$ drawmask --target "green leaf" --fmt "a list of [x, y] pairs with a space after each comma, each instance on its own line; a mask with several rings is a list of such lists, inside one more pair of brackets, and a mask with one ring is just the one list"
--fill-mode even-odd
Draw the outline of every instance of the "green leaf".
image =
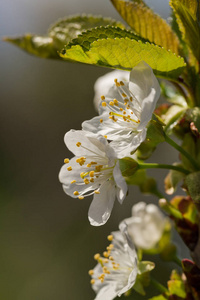
[[166, 300], [166, 297], [162, 295], [157, 295], [159, 296], [155, 296], [151, 298], [148, 299], [150, 300]]
[[143, 39], [129, 30], [123, 29], [119, 27], [109, 26], [99, 26], [101, 27], [94, 28], [85, 32], [84, 32], [75, 39], [72, 40], [65, 48], [65, 49], [69, 49], [74, 45], [79, 45], [85, 50], [83, 51], [88, 51], [90, 48], [91, 43], [100, 39], [104, 39], [111, 38], [111, 39], [118, 38], [126, 38], [126, 37], [131, 39], [140, 40], [145, 43], [148, 40]]
[[54, 42], [56, 48], [60, 50], [73, 39], [74, 39], [85, 31], [96, 27], [109, 25], [116, 26], [121, 28], [125, 28], [125, 26], [121, 23], [116, 21], [109, 18], [103, 18], [99, 16], [85, 15], [79, 15], [75, 16], [69, 17], [60, 20], [50, 27], [49, 32], [48, 30], [48, 35], [53, 38]]
[[199, 172], [195, 172], [190, 174], [186, 176], [185, 180], [186, 186], [187, 184], [188, 191], [191, 197], [196, 204], [200, 204], [200, 170]]
[[42, 58], [59, 58], [58, 53], [57, 55], [57, 50], [54, 46], [53, 41], [53, 39], [47, 36], [42, 36], [27, 34], [25, 35], [20, 37], [14, 38], [5, 38], [5, 41], [7, 41], [19, 47], [24, 50], [30, 54], [38, 56]]
[[146, 160], [146, 159], [150, 157], [152, 153], [156, 148], [156, 146], [160, 143], [165, 141], [165, 138], [162, 124], [160, 122], [153, 120], [151, 120], [148, 125], [147, 132], [146, 140], [140, 145], [137, 151], [137, 155], [138, 159]]
[[[194, 137], [190, 134], [192, 133], [186, 133], [183, 139], [182, 147], [186, 152], [190, 154], [190, 156], [196, 159], [196, 146]], [[183, 155], [181, 155], [181, 160], [183, 164], [183, 167], [186, 169], [193, 171], [195, 170], [193, 164]]]
[[93, 42], [89, 45], [89, 50], [86, 51], [81, 45], [74, 45], [69, 49], [66, 47], [60, 54], [62, 58], [79, 62], [107, 67], [122, 69], [127, 70], [131, 70], [135, 66], [141, 61], [143, 60], [150, 65], [150, 66], [154, 71], [156, 75], [165, 78], [177, 78], [182, 72], [185, 66], [183, 58], [177, 56], [171, 52], [166, 50], [165, 49], [149, 43], [144, 43], [128, 38], [114, 38], [100, 39]]
[[79, 34], [88, 29], [98, 26], [103, 26], [110, 25], [117, 26], [123, 28], [125, 27], [121, 23], [111, 19], [107, 18], [103, 18], [99, 16], [91, 16], [82, 15], [78, 16], [73, 16], [60, 20], [51, 27], [48, 32], [48, 35], [42, 36], [37, 35], [27, 34], [23, 36], [15, 38], [5, 38], [5, 41], [11, 42], [11, 43], [32, 54], [44, 58], [54, 58], [61, 59], [57, 52], [63, 48], [67, 43], [78, 36]]
[[138, 265], [138, 274], [140, 274], [140, 275], [146, 272], [150, 272], [151, 271], [155, 268], [155, 264], [153, 262], [149, 261], [139, 261], [137, 267]]
[[184, 288], [184, 283], [180, 280], [171, 280], [169, 281], [168, 282], [168, 287], [170, 294], [171, 295], [175, 295], [184, 299], [185, 299], [186, 295], [185, 286]]
[[138, 165], [137, 161], [136, 161], [133, 159], [129, 157], [126, 157], [122, 159], [119, 159], [119, 163], [121, 172], [124, 177], [130, 177], [135, 174], [135, 173], [138, 169]]
[[179, 48], [180, 46], [179, 41], [172, 29], [166, 21], [156, 14], [146, 5], [141, 1], [135, 1], [129, 2], [121, 0], [111, 0], [113, 4], [119, 13], [122, 17], [135, 32], [142, 37], [149, 40], [151, 42], [153, 42], [158, 45], [164, 47], [168, 50], [169, 48], [173, 52], [179, 54]]
[[192, 52], [198, 61], [199, 61], [200, 57], [200, 43], [198, 42], [200, 39], [200, 28], [195, 14], [194, 13], [194, 1], [172, 0], [170, 0], [170, 5], [173, 9], [177, 19], [177, 22], [183, 38], [190, 48]]
[[197, 16], [199, 12], [198, 4], [198, 0], [179, 0], [189, 11], [194, 20], [197, 20]]

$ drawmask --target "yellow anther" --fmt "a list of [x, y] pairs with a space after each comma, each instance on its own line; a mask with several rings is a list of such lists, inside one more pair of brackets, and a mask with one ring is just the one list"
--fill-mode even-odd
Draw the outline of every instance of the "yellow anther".
[[99, 190], [95, 190], [94, 193], [96, 194], [100, 194], [100, 191]]
[[111, 243], [107, 248], [107, 250], [112, 250], [114, 247], [113, 243], [112, 245]]
[[94, 270], [89, 270], [88, 273], [91, 277], [94, 273]]
[[126, 114], [126, 111], [124, 111], [123, 114]]
[[73, 194], [75, 195], [79, 195], [79, 192], [78, 191], [74, 191]]
[[133, 98], [131, 96], [130, 99], [131, 103], [133, 100]]
[[79, 200], [83, 200], [84, 198], [84, 196], [79, 196], [78, 198]]
[[108, 258], [109, 257], [109, 253], [106, 251], [103, 252], [104, 257]]
[[126, 105], [128, 106], [125, 108], [130, 109], [130, 105]]
[[108, 235], [107, 238], [109, 241], [112, 241], [114, 237], [112, 236], [114, 235]]
[[65, 164], [69, 163], [69, 159], [67, 158], [65, 158], [64, 161]]
[[123, 111], [123, 108], [120, 108], [120, 111]]
[[102, 106], [105, 107], [106, 107], [107, 103], [106, 105], [106, 102], [102, 102]]
[[90, 178], [90, 182], [94, 182], [94, 178]]
[[81, 158], [76, 159], [76, 162], [80, 164], [81, 166], [84, 165], [86, 158], [85, 157], [81, 157]]
[[132, 114], [133, 114], [132, 110], [131, 113]]
[[101, 100], [105, 100], [105, 96], [103, 94], [101, 97]]
[[110, 274], [110, 273], [107, 268], [107, 267], [104, 266], [103, 268], [103, 272], [106, 274]]
[[107, 135], [105, 135], [104, 136], [107, 140]]
[[127, 119], [124, 115], [123, 117], [123, 120], [126, 121], [127, 121]]
[[90, 181], [86, 178], [85, 177], [84, 182], [85, 184], [89, 184]]
[[81, 145], [80, 141], [79, 143], [78, 141], [76, 144], [77, 147], [80, 147]]
[[116, 122], [118, 119], [114, 117], [116, 116], [113, 115], [108, 117], [110, 118], [108, 119], [111, 119]]
[[114, 106], [114, 102], [112, 100], [111, 102], [110, 100], [109, 105]]
[[97, 260], [100, 258], [100, 254], [98, 253], [94, 255], [94, 259]]
[[115, 99], [113, 101], [116, 106], [118, 106], [118, 101], [119, 100]]
[[117, 87], [118, 86], [119, 88], [120, 84], [117, 80], [118, 79], [114, 79], [114, 81]]
[[91, 284], [92, 286], [95, 282], [94, 278], [93, 280], [92, 278], [90, 282]]
[[112, 261], [114, 260], [113, 256], [109, 256], [109, 260], [113, 260]]
[[100, 123], [104, 122], [103, 121], [103, 119], [100, 119]]
[[90, 168], [91, 166], [91, 164], [87, 164], [87, 167]]
[[110, 261], [108, 259], [104, 259], [103, 262], [105, 264], [106, 264]]
[[128, 96], [124, 93], [122, 93], [122, 96], [125, 98]]
[[97, 164], [97, 162], [95, 162], [91, 161], [90, 164], [93, 165]]
[[103, 166], [104, 165], [97, 165], [99, 166], [95, 166], [95, 170], [96, 172], [100, 172]]
[[123, 86], [124, 86], [124, 82], [122, 81], [120, 81], [120, 85]]
[[90, 171], [89, 174], [90, 177], [94, 177], [94, 173], [96, 173], [94, 171]]
[[73, 180], [72, 179], [71, 184], [76, 183], [76, 180]]
[[66, 169], [69, 171], [73, 170], [72, 169], [72, 167], [70, 166]]
[[81, 178], [83, 178], [85, 174], [84, 172], [81, 172], [80, 175]]

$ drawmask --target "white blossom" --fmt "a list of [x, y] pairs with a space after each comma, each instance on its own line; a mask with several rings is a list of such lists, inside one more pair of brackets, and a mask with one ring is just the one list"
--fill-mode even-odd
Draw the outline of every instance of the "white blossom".
[[101, 97], [102, 101], [99, 107], [99, 113], [100, 115], [88, 121], [83, 122], [82, 126], [84, 130], [100, 134], [107, 137], [108, 140], [112, 141], [111, 143], [117, 153], [119, 159], [127, 155], [136, 150], [141, 143], [145, 140], [146, 136], [148, 122], [150, 121], [158, 99], [160, 95], [160, 89], [159, 84], [149, 65], [142, 61], [138, 65], [134, 67], [130, 73], [130, 78], [128, 83], [115, 79], [115, 84], [109, 91], [107, 95], [102, 95]]
[[132, 288], [135, 282], [137, 275], [138, 270], [137, 267], [137, 255], [134, 247], [127, 233], [126, 225], [122, 224], [120, 227], [120, 231], [113, 232], [108, 238], [112, 243], [107, 247], [107, 251], [103, 252], [103, 257], [97, 254], [93, 257], [99, 262], [94, 269], [89, 271], [89, 273], [92, 277], [91, 283], [93, 288], [96, 293], [95, 300], [111, 300], [118, 296], [120, 296]]
[[101, 103], [101, 98], [102, 94], [107, 94], [113, 84], [115, 78], [118, 78], [119, 81], [123, 81], [128, 82], [129, 78], [129, 72], [127, 71], [118, 70], [114, 70], [102, 76], [97, 79], [94, 85], [94, 93], [95, 91], [94, 98], [94, 105], [96, 110], [98, 111], [99, 104]]
[[154, 248], [161, 238], [163, 234], [165, 227], [167, 219], [156, 205], [152, 204], [147, 204], [143, 202], [140, 202], [132, 207], [132, 217], [125, 219], [122, 223], [127, 224], [128, 233], [132, 241], [136, 247], [145, 250]]
[[127, 185], [121, 173], [118, 160], [117, 161], [115, 152], [104, 137], [89, 132], [71, 130], [66, 133], [64, 140], [67, 147], [75, 156], [71, 159], [65, 159], [65, 163], [62, 167], [59, 174], [59, 179], [63, 186], [64, 192], [72, 197], [82, 199], [86, 196], [95, 195], [89, 209], [88, 215], [90, 223], [95, 226], [103, 225], [107, 221], [110, 216], [116, 196], [117, 196], [119, 202], [122, 203], [127, 193]]

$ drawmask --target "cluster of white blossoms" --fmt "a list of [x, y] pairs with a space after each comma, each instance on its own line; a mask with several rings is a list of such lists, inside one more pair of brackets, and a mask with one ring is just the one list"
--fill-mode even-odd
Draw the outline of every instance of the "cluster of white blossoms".
[[[116, 197], [121, 205], [127, 194], [127, 185], [119, 166], [119, 159], [129, 156], [135, 151], [146, 138], [147, 126], [151, 118], [160, 94], [160, 88], [151, 68], [144, 62], [140, 62], [131, 72], [128, 80], [128, 72], [114, 71], [97, 81], [95, 88], [99, 101], [95, 96], [95, 102], [99, 102], [99, 116], [82, 123], [82, 130], [71, 130], [66, 133], [64, 140], [67, 147], [75, 156], [70, 159], [66, 158], [59, 174], [59, 179], [63, 186], [64, 191], [73, 198], [83, 199], [87, 196], [94, 195], [89, 209], [88, 216], [91, 225], [97, 226], [105, 224], [110, 216]], [[154, 268], [154, 264], [150, 262], [142, 262], [138, 260], [136, 249], [140, 250], [154, 249], [163, 235], [166, 219], [155, 205], [141, 202], [132, 207], [132, 217], [121, 222], [118, 230], [107, 237], [111, 243], [103, 255], [97, 254], [94, 257], [97, 262], [96, 268], [89, 271], [92, 286], [96, 294], [95, 300], [111, 300], [129, 291], [134, 285], [137, 279], [137, 275], [143, 272], [149, 272]], [[99, 89], [105, 91], [105, 95], [100, 94]], [[110, 81], [111, 77], [113, 81], [112, 87]], [[118, 80], [112, 76], [119, 76]]]
[[119, 226], [120, 231], [113, 232], [108, 236], [108, 240], [112, 242], [106, 249], [102, 256], [98, 253], [94, 255], [94, 259], [98, 262], [94, 269], [89, 271], [89, 275], [91, 276], [91, 283], [93, 290], [97, 293], [95, 300], [111, 300], [118, 296], [120, 296], [125, 293], [133, 287], [136, 281], [138, 274], [141, 274], [140, 264], [142, 263], [143, 272], [149, 272], [154, 268], [154, 264], [150, 262], [139, 262], [135, 248], [142, 250], [150, 249], [154, 249], [164, 233], [166, 222], [166, 217], [161, 212], [157, 206], [153, 204], [147, 204], [143, 202], [140, 202], [132, 207], [132, 217], [122, 221]]
[[[99, 116], [95, 117], [91, 120], [83, 122], [81, 131], [71, 130], [65, 134], [65, 143], [68, 148], [75, 156], [73, 159], [65, 159], [65, 165], [60, 169], [59, 178], [65, 192], [69, 195], [76, 198], [83, 199], [85, 196], [94, 195], [88, 214], [90, 223], [95, 226], [103, 225], [108, 219], [111, 213], [116, 195], [119, 202], [122, 203], [126, 196], [127, 190], [127, 185], [120, 171], [118, 159], [131, 155], [146, 138], [147, 125], [151, 118], [160, 94], [160, 89], [159, 84], [151, 69], [146, 63], [142, 61], [130, 71], [130, 77], [129, 81], [125, 81], [114, 79], [114, 84], [108, 91], [108, 86], [106, 86], [107, 94], [101, 96], [101, 102], [99, 105]], [[124, 78], [124, 71], [122, 76]]]

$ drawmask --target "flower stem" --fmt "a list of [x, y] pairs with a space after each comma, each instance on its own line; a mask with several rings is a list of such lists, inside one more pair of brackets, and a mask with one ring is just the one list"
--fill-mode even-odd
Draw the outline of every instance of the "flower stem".
[[193, 166], [195, 170], [199, 170], [200, 168], [197, 163], [195, 159], [187, 152], [180, 146], [174, 141], [165, 134], [165, 141], [177, 150], [184, 156], [188, 159]]
[[176, 255], [173, 260], [178, 266], [182, 268], [182, 264], [181, 259], [179, 259]]
[[181, 167], [176, 166], [172, 165], [165, 164], [149, 163], [140, 163], [139, 165], [139, 169], [149, 169], [153, 168], [166, 169], [176, 170], [177, 171], [183, 173], [187, 175], [190, 173], [189, 171]]
[[167, 288], [165, 287], [161, 284], [155, 279], [151, 277], [151, 283], [159, 292], [164, 293], [168, 292]]

